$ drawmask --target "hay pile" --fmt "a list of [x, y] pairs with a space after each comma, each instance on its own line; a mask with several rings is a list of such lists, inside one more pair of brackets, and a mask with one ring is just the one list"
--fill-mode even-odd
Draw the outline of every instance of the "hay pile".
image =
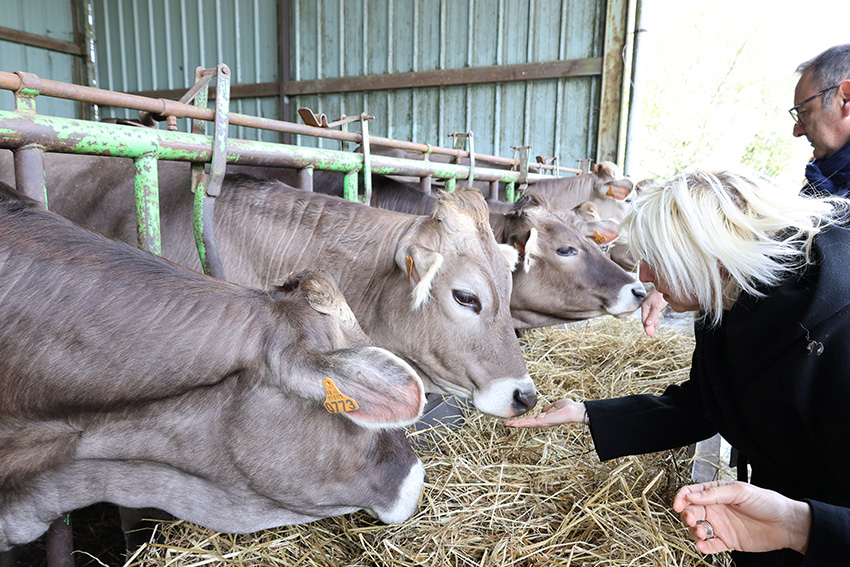
[[[599, 462], [585, 427], [577, 426], [539, 430], [506, 428], [497, 420], [471, 412], [465, 425], [454, 431], [437, 447], [419, 452], [429, 477], [418, 513], [402, 525], [384, 526], [362, 513], [247, 535], [218, 534], [181, 521], [160, 525], [168, 543], [147, 545], [127, 562], [132, 566], [269, 565], [304, 566], [410, 566], [414, 565], [491, 566], [569, 565], [594, 566], [671, 566], [728, 565], [727, 555], [703, 560], [687, 537], [687, 530], [670, 507], [676, 490], [689, 481], [690, 466], [684, 450]], [[662, 327], [656, 340], [644, 337], [638, 320], [604, 317], [572, 330], [554, 326], [529, 332], [521, 339], [529, 368], [541, 395], [539, 407], [566, 395], [580, 400], [636, 393], [658, 393], [670, 382], [686, 380], [693, 343], [692, 336]]]

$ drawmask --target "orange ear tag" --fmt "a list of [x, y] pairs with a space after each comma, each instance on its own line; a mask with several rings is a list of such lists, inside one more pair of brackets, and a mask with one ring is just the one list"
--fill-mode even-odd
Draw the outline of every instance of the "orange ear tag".
[[607, 240], [605, 236], [601, 235], [598, 231], [594, 231], [593, 235], [594, 233], [593, 239], [595, 243], [599, 245], [604, 244]]
[[358, 404], [352, 399], [346, 396], [339, 391], [333, 381], [327, 376], [323, 381], [326, 392], [326, 398], [324, 404], [325, 409], [330, 413], [340, 413], [353, 411], [359, 409]]
[[609, 188], [606, 194], [611, 197], [613, 198], [617, 198], [615, 193], [614, 190], [613, 186], [609, 185]]
[[412, 283], [412, 272], [415, 264], [413, 259], [410, 255], [405, 257], [406, 270], [409, 283]]

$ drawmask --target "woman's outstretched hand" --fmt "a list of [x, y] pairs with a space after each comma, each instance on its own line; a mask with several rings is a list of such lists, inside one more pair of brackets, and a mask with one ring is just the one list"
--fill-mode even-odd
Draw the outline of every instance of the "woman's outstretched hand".
[[583, 403], [576, 402], [568, 398], [564, 398], [544, 407], [540, 413], [532, 416], [527, 416], [509, 419], [504, 422], [505, 425], [512, 427], [541, 428], [548, 428], [559, 425], [574, 423], [588, 423], [586, 409]]

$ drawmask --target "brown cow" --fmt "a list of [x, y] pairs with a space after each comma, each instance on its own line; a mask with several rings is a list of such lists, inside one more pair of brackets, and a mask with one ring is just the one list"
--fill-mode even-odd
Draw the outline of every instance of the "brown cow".
[[[555, 212], [559, 214], [567, 214], [582, 203], [593, 203], [602, 221], [613, 221], [619, 223], [628, 213], [631, 207], [629, 197], [634, 188], [633, 180], [623, 177], [621, 170], [613, 162], [601, 162], [594, 165], [590, 173], [573, 176], [540, 180], [529, 186], [526, 192], [544, 197]], [[628, 271], [635, 271], [636, 262], [629, 252], [627, 239], [622, 236], [609, 247], [609, 254], [612, 259]]]
[[[331, 196], [300, 191], [277, 182], [262, 182], [243, 176], [230, 176], [216, 202], [215, 235], [227, 279], [244, 285], [264, 287], [293, 271], [319, 268], [333, 275], [361, 325], [376, 344], [401, 356], [421, 374], [427, 392], [470, 397], [480, 411], [501, 418], [525, 413], [536, 404], [536, 392], [515, 336], [510, 313], [511, 274], [508, 263], [488, 227], [486, 203], [473, 189], [445, 196], [430, 216], [416, 216], [372, 208]], [[108, 157], [79, 160], [79, 156], [46, 155], [50, 208], [79, 223], [132, 243], [136, 237], [131, 176], [117, 177], [101, 186], [106, 191], [97, 199], [91, 199], [91, 188], [77, 186], [72, 168], [77, 164], [101, 163], [109, 169]], [[160, 195], [164, 257], [198, 270], [200, 266], [192, 233], [188, 164], [160, 163]]]
[[545, 196], [550, 206], [559, 214], [566, 212], [583, 203], [593, 203], [601, 219], [613, 219], [619, 223], [628, 213], [631, 207], [628, 198], [634, 188], [634, 181], [623, 176], [621, 171], [613, 162], [601, 162], [594, 165], [590, 173], [571, 176], [539, 180], [529, 186], [526, 192]]
[[269, 290], [250, 289], [213, 279], [76, 226], [2, 185], [0, 189], [0, 472], [0, 552], [36, 539], [62, 514], [101, 501], [132, 507], [156, 507], [216, 531], [246, 532], [309, 521], [365, 509], [387, 523], [402, 522], [414, 514], [424, 482], [424, 469], [399, 428], [418, 419], [425, 399], [422, 384], [412, 367], [391, 353], [371, 345], [331, 278], [319, 273], [302, 273]]
[[511, 311], [516, 328], [531, 328], [583, 320], [603, 315], [625, 316], [637, 309], [647, 294], [644, 286], [614, 262], [571, 223], [564, 221], [532, 196], [523, 196], [508, 214], [491, 213], [490, 220], [497, 241], [515, 246], [521, 252], [522, 268], [514, 271], [514, 290], [511, 297]]
[[[631, 313], [638, 307], [646, 294], [644, 287], [634, 277], [608, 258], [600, 247], [588, 241], [588, 237], [603, 237], [600, 232], [613, 230], [613, 239], [617, 236], [616, 228], [603, 221], [587, 205], [570, 216], [578, 220], [574, 223], [554, 214], [540, 195], [528, 194], [512, 204], [490, 204], [490, 223], [497, 242], [510, 245], [518, 249], [523, 257], [522, 268], [514, 270], [511, 312], [516, 330], [578, 321], [606, 314], [618, 316]], [[438, 197], [423, 193], [408, 184], [376, 175], [371, 204], [377, 207], [419, 214], [428, 214]], [[577, 225], [581, 225], [588, 232], [582, 233]]]

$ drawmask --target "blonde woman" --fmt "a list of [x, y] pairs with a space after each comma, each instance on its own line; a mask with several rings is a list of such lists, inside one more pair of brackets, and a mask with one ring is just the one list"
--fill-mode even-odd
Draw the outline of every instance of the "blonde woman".
[[707, 509], [683, 494], [676, 504], [696, 540], [720, 540], [699, 548], [708, 552], [734, 550], [736, 565], [838, 565], [850, 558], [850, 529], [838, 538], [815, 531], [826, 525], [850, 526], [850, 380], [850, 230], [838, 224], [847, 214], [847, 201], [833, 198], [814, 198], [799, 194], [797, 188], [774, 187], [746, 175], [729, 172], [688, 171], [666, 182], [649, 184], [635, 199], [633, 212], [623, 221], [633, 255], [641, 260], [640, 279], [653, 284], [675, 312], [697, 311], [696, 342], [689, 381], [669, 386], [661, 396], [640, 395], [582, 403], [566, 398], [544, 407], [541, 414], [505, 421], [511, 427], [544, 427], [581, 422], [588, 425], [601, 460], [685, 446], [721, 433], [751, 464], [753, 484], [805, 505], [804, 524], [798, 529], [811, 532], [804, 547], [784, 545], [789, 539], [776, 538], [773, 552], [747, 543], [748, 520], [720, 521], [732, 509], [726, 502]]

